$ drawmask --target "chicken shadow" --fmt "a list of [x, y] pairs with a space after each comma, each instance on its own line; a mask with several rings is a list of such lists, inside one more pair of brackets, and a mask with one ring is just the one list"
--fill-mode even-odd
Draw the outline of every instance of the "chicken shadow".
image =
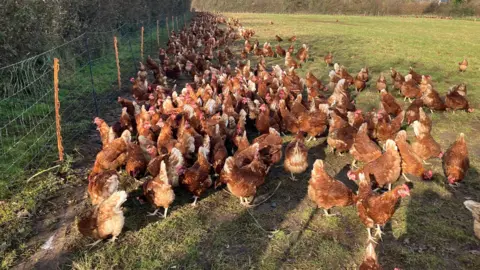
[[[187, 269], [194, 267], [205, 269], [217, 268], [224, 263], [228, 263], [229, 267], [243, 269], [257, 268], [261, 263], [263, 257], [270, 244], [271, 240], [279, 230], [289, 230], [283, 223], [291, 212], [296, 210], [307, 194], [308, 181], [313, 164], [316, 159], [325, 159], [324, 149], [326, 144], [322, 143], [310, 148], [308, 158], [309, 167], [304, 173], [295, 175], [298, 181], [291, 181], [289, 173], [285, 172], [283, 166], [284, 156], [280, 162], [273, 166], [266, 178], [266, 183], [258, 189], [254, 203], [262, 202], [270, 195], [275, 192], [268, 200], [254, 208], [244, 208], [238, 204], [240, 214], [234, 215], [227, 213], [220, 215], [207, 216], [204, 221], [208, 231], [197, 244], [180, 259], [172, 264], [181, 269]], [[225, 189], [217, 196], [221, 196], [220, 203], [224, 205], [236, 204], [238, 200], [228, 193]], [[300, 238], [305, 226], [298, 233], [298, 238]], [[197, 258], [200, 249], [201, 261]], [[284, 151], [288, 142], [283, 144]], [[284, 256], [288, 256], [288, 248]], [[296, 244], [292, 241], [291, 245]]]
[[[480, 186], [478, 182], [479, 172], [474, 168], [470, 168], [466, 178], [459, 187], [453, 188], [447, 185], [443, 174], [435, 174], [431, 183], [414, 181], [410, 198], [407, 205], [397, 208], [397, 218], [387, 223], [384, 229], [385, 234], [377, 249], [380, 265], [395, 267], [403, 269], [420, 269], [426, 267], [430, 269], [451, 269], [455, 268], [468, 269], [478, 269], [480, 265], [480, 259], [477, 255], [480, 251], [480, 243], [473, 234], [473, 218], [470, 212], [464, 207], [463, 202], [467, 199], [480, 200], [479, 190]], [[400, 216], [403, 214], [405, 218], [404, 222]]]

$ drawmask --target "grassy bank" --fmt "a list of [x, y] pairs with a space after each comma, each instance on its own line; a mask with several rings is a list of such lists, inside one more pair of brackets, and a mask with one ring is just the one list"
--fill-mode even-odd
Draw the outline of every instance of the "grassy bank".
[[[93, 119], [96, 115], [112, 123], [118, 120], [120, 108], [117, 104], [117, 97], [129, 92], [130, 86], [129, 78], [135, 74], [140, 58], [140, 25], [128, 25], [111, 32], [88, 33], [89, 51], [85, 45], [85, 35], [65, 45], [12, 67], [12, 72], [3, 70], [2, 75], [12, 75], [0, 85], [16, 86], [12, 91], [0, 99], [0, 111], [5, 112], [0, 123], [0, 170], [3, 174], [0, 178], [0, 234], [3, 238], [0, 242], [0, 269], [8, 268], [31, 255], [39, 248], [38, 240], [33, 240], [41, 233], [58, 225], [63, 209], [67, 209], [64, 203], [82, 198], [87, 172], [98, 149], [98, 140]], [[56, 166], [58, 158], [55, 124], [53, 89], [53, 57], [58, 57], [60, 61], [59, 84], [60, 108], [63, 143], [66, 155], [65, 162]], [[145, 25], [144, 44], [144, 56], [157, 57], [158, 51], [156, 32], [156, 25]], [[122, 84], [122, 89], [118, 90], [117, 73], [113, 43], [113, 35], [117, 35]], [[166, 29], [160, 24], [159, 39], [160, 45], [164, 46], [167, 40]], [[30, 179], [35, 174], [52, 167], [52, 169]], [[45, 62], [42, 70], [38, 65], [39, 61]], [[91, 78], [88, 51], [90, 55], [92, 72]], [[92, 77], [96, 98], [92, 94]], [[76, 190], [81, 190], [80, 194], [70, 194]], [[52, 216], [46, 219], [45, 215], [50, 212]], [[183, 26], [183, 18], [178, 22]], [[188, 13], [185, 18], [190, 19]]]

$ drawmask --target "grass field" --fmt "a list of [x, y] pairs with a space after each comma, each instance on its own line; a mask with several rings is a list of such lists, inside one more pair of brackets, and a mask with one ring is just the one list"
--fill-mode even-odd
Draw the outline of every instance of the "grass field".
[[[109, 268], [132, 269], [356, 269], [363, 258], [366, 236], [366, 232], [353, 207], [334, 209], [340, 216], [326, 218], [306, 196], [311, 167], [315, 159], [325, 159], [328, 173], [344, 181], [351, 158], [326, 155], [324, 137], [309, 145], [310, 168], [295, 182], [289, 180], [281, 166], [273, 169], [258, 194], [264, 197], [280, 185], [274, 196], [264, 204], [252, 209], [243, 208], [234, 197], [222, 190], [211, 190], [203, 196], [195, 208], [190, 205], [192, 195], [180, 190], [166, 220], [146, 216], [151, 207], [136, 199], [142, 193], [129, 177], [122, 177], [122, 184], [130, 192], [130, 199], [124, 204], [126, 220], [124, 231], [115, 244], [103, 243], [91, 249], [84, 246], [92, 241], [82, 238], [73, 225], [68, 228], [62, 256], [62, 268], [91, 269], [105, 269]], [[356, 98], [358, 107], [366, 110], [378, 106], [379, 98], [373, 84], [381, 71], [386, 72], [393, 66], [404, 75], [411, 65], [419, 73], [432, 75], [435, 88], [444, 95], [450, 85], [467, 82], [469, 99], [475, 109], [480, 103], [480, 64], [480, 37], [473, 34], [479, 26], [477, 22], [388, 17], [322, 16], [310, 15], [237, 14], [226, 14], [240, 19], [244, 26], [254, 28], [260, 44], [269, 40], [273, 46], [276, 33], [285, 38], [295, 34], [298, 38], [297, 49], [303, 43], [309, 44], [312, 60], [298, 71], [302, 76], [309, 70], [326, 82], [329, 69], [323, 62], [323, 55], [332, 50], [336, 61], [346, 66], [352, 75], [365, 65], [369, 67], [372, 77], [371, 89], [364, 91]], [[386, 227], [384, 239], [377, 248], [380, 263], [387, 269], [480, 269], [480, 241], [473, 236], [473, 223], [471, 215], [463, 206], [464, 199], [480, 200], [480, 184], [478, 180], [480, 141], [476, 136], [480, 127], [478, 108], [474, 113], [458, 112], [454, 114], [436, 113], [432, 115], [434, 123], [433, 135], [445, 150], [454, 140], [457, 134], [464, 131], [469, 146], [471, 166], [463, 185], [455, 190], [445, 184], [440, 160], [430, 160], [434, 176], [431, 182], [415, 181], [411, 197], [403, 199], [391, 221]], [[458, 73], [457, 64], [466, 55], [471, 65], [466, 73]], [[283, 59], [268, 59], [271, 64], [283, 64]], [[11, 266], [12, 261], [3, 261], [3, 267]], [[34, 253], [42, 243], [38, 243], [29, 253]], [[350, 182], [352, 189], [356, 188], [354, 183]], [[78, 190], [86, 188], [82, 183]]]

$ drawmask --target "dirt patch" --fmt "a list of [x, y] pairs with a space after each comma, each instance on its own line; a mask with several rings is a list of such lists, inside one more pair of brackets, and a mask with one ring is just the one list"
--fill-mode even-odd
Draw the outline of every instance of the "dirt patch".
[[[64, 174], [58, 174], [56, 177], [74, 179], [72, 184], [67, 184], [48, 198], [45, 199], [43, 204], [39, 206], [33, 219], [33, 230], [34, 236], [28, 240], [27, 246], [35, 250], [35, 253], [14, 267], [14, 269], [30, 269], [34, 268], [43, 269], [55, 269], [60, 267], [67, 259], [69, 245], [73, 242], [75, 236], [70, 234], [71, 231], [75, 225], [75, 218], [88, 209], [90, 205], [87, 199], [88, 195], [86, 193], [88, 182], [86, 177], [95, 159], [96, 154], [102, 149], [101, 141], [97, 131], [93, 128], [86, 135], [81, 137], [76, 143], [76, 149], [72, 155], [78, 157], [72, 165], [72, 170]], [[118, 120], [121, 110], [120, 106], [115, 106], [113, 99], [110, 108], [104, 115], [103, 118], [108, 123], [113, 123]], [[123, 88], [121, 92], [118, 92], [118, 96], [129, 97], [129, 88]], [[117, 94], [113, 93], [106, 98], [111, 99]]]
[[[34, 246], [42, 244], [36, 253], [35, 253], [26, 261], [13, 268], [16, 269], [30, 269], [34, 268], [43, 269], [56, 269], [66, 260], [63, 256], [66, 244], [69, 242], [69, 232], [77, 214], [83, 211], [87, 206], [85, 199], [85, 190], [83, 186], [77, 186], [75, 187], [69, 187], [64, 189], [59, 192], [58, 197], [48, 201], [48, 203], [44, 209], [40, 210], [38, 218], [35, 225], [35, 230], [39, 233], [33, 238], [29, 240], [29, 245]], [[57, 220], [52, 226], [49, 225], [52, 218]]]

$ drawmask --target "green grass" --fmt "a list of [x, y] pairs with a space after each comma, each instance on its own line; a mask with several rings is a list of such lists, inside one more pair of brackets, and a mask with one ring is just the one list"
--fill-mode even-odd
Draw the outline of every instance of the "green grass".
[[[66, 45], [19, 65], [0, 71], [0, 78], [8, 78], [9, 82], [11, 76], [18, 80], [24, 80], [27, 84], [46, 70], [47, 74], [23, 91], [21, 85], [9, 86], [8, 90], [19, 93], [1, 97], [0, 102], [0, 111], [6, 112], [0, 121], [0, 168], [2, 174], [0, 178], [0, 199], [8, 198], [22, 188], [23, 181], [36, 170], [47, 167], [58, 158], [56, 143], [54, 102], [53, 93], [53, 72], [48, 68], [42, 71], [36, 70], [35, 63], [41, 61], [53, 62], [53, 57], [58, 57], [60, 61], [59, 84], [59, 96], [63, 143], [66, 152], [71, 154], [73, 149], [81, 146], [78, 139], [94, 128], [92, 121], [96, 114], [92, 91], [92, 86], [87, 52], [84, 46], [85, 38], [79, 38]], [[123, 33], [93, 33], [87, 34], [92, 62], [93, 81], [97, 97], [98, 116], [103, 117], [109, 112], [118, 94], [117, 72], [113, 47], [113, 35], [117, 36], [118, 41], [120, 68], [122, 72], [123, 91], [130, 86], [129, 78], [134, 75], [134, 65], [137, 66], [140, 59], [140, 26], [129, 26], [122, 29]], [[144, 36], [144, 56], [151, 55], [155, 58], [157, 54], [156, 29], [148, 27]], [[166, 30], [161, 27], [160, 38], [162, 44], [166, 42]], [[130, 51], [129, 40], [131, 45]]]
[[[123, 186], [130, 192], [130, 199], [124, 204], [126, 220], [124, 231], [115, 244], [103, 243], [92, 249], [85, 247], [93, 240], [82, 238], [73, 226], [69, 234], [72, 244], [68, 247], [64, 268], [88, 269], [133, 268], [156, 269], [357, 269], [363, 258], [366, 238], [366, 232], [353, 207], [334, 209], [341, 216], [325, 218], [307, 197], [307, 184], [311, 168], [297, 177], [299, 181], [293, 182], [286, 177], [282, 167], [271, 170], [265, 185], [258, 190], [259, 197], [265, 197], [281, 182], [280, 187], [269, 201], [254, 209], [246, 209], [239, 205], [238, 200], [224, 191], [208, 191], [194, 208], [190, 205], [191, 195], [182, 190], [176, 192], [177, 198], [171, 208], [167, 219], [146, 217], [146, 213], [153, 210], [149, 204], [141, 204], [136, 198], [143, 192], [124, 176]], [[471, 34], [478, 28], [478, 23], [465, 21], [448, 21], [410, 18], [253, 14], [230, 14], [240, 19], [244, 26], [255, 28], [259, 42], [270, 41], [275, 45], [274, 38], [276, 34], [285, 38], [297, 34], [296, 48], [306, 42], [314, 59], [297, 72], [303, 76], [309, 69], [326, 83], [329, 69], [323, 64], [323, 57], [329, 50], [335, 54], [335, 61], [346, 66], [352, 75], [368, 64], [372, 77], [371, 87], [357, 97], [357, 106], [363, 109], [378, 107], [378, 95], [374, 89], [374, 83], [380, 72], [387, 72], [391, 66], [405, 74], [411, 65], [419, 72], [432, 75], [436, 90], [444, 94], [449, 86], [462, 82], [467, 83], [469, 88], [468, 98], [476, 109], [480, 103], [479, 84], [480, 71], [479, 66], [480, 37]], [[386, 227], [384, 238], [377, 248], [379, 259], [385, 269], [480, 269], [480, 258], [475, 254], [480, 242], [474, 237], [472, 216], [462, 205], [466, 197], [480, 201], [478, 176], [480, 142], [475, 135], [478, 128], [478, 110], [470, 114], [463, 113], [447, 114], [435, 113], [433, 134], [445, 150], [458, 133], [465, 132], [472, 162], [463, 186], [455, 190], [446, 185], [439, 160], [432, 160], [433, 180], [429, 182], [415, 181], [411, 197], [403, 199], [391, 221]], [[310, 167], [317, 158], [324, 158], [329, 174], [345, 180], [345, 165], [352, 160], [349, 156], [342, 157], [325, 155], [323, 139], [308, 144]], [[469, 57], [470, 67], [466, 73], [458, 73], [456, 63], [465, 56]], [[267, 59], [272, 64], [283, 64], [283, 59]]]
[[[6, 269], [31, 255], [39, 247], [38, 243], [31, 243], [30, 239], [39, 234], [38, 228], [43, 226], [42, 214], [50, 208], [49, 197], [66, 196], [64, 190], [83, 182], [85, 178], [85, 163], [80, 159], [92, 158], [91, 151], [97, 151], [88, 134], [94, 132], [93, 119], [96, 115], [93, 101], [91, 80], [87, 54], [73, 55], [71, 50], [84, 44], [81, 38], [78, 42], [51, 53], [51, 57], [60, 57], [59, 90], [63, 144], [65, 148], [66, 160], [62, 166], [67, 168], [37, 177], [27, 183], [27, 179], [36, 172], [55, 165], [54, 161], [59, 159], [56, 145], [53, 93], [53, 78], [50, 74], [40, 81], [38, 85], [34, 85], [20, 95], [0, 99], [0, 111], [6, 112], [5, 116], [0, 122], [0, 126], [8, 125], [0, 131], [0, 186], [0, 246], [0, 269]], [[140, 28], [135, 26], [121, 35], [117, 33], [120, 65], [122, 73], [122, 90], [118, 90], [115, 56], [113, 49], [113, 33], [90, 34], [90, 43], [92, 54], [92, 71], [100, 117], [107, 118], [116, 104], [116, 98], [130, 88], [129, 78], [135, 75], [134, 65], [138, 66], [140, 59]], [[157, 57], [156, 28], [146, 28], [144, 39], [144, 56]], [[69, 170], [73, 155], [81, 172]], [[166, 43], [166, 30], [161, 27], [160, 36], [161, 45]], [[17, 122], [8, 123], [11, 119], [23, 113]], [[19, 218], [20, 213], [24, 212], [29, 214]], [[117, 120], [118, 114], [113, 119], [109, 119], [112, 123]], [[17, 76], [30, 75], [25, 72]], [[47, 89], [52, 92], [46, 94]]]

